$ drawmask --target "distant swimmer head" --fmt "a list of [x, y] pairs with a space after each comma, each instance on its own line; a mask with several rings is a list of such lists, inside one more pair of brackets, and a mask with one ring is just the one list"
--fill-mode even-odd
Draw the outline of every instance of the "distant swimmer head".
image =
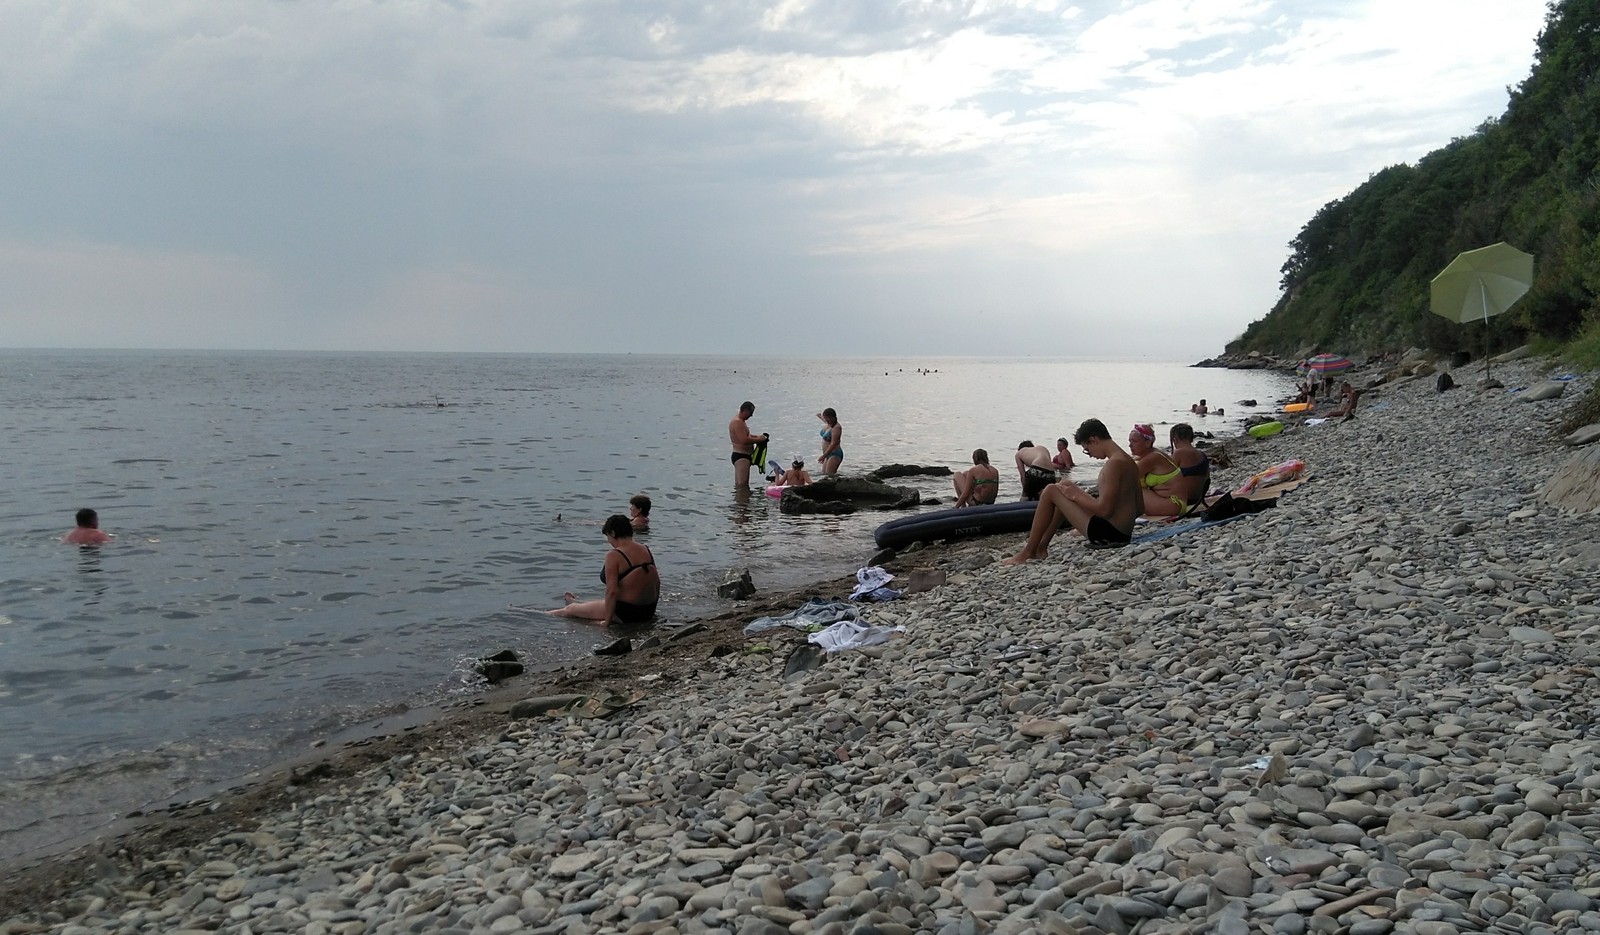
[[91, 508], [82, 508], [77, 511], [75, 515], [75, 522], [79, 527], [90, 528], [98, 528], [98, 520], [97, 511]]

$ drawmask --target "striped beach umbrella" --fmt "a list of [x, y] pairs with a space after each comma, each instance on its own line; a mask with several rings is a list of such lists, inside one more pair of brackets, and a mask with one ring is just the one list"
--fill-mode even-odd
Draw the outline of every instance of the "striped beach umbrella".
[[1303, 361], [1298, 368], [1300, 372], [1315, 374], [1319, 376], [1329, 376], [1351, 369], [1355, 366], [1354, 362], [1342, 355], [1326, 353], [1316, 355]]

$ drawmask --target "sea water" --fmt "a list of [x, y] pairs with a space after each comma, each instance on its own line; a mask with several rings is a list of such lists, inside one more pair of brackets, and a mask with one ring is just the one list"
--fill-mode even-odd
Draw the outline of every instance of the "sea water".
[[[3, 504], [0, 508], [0, 853], [22, 854], [192, 787], [227, 779], [306, 748], [312, 739], [379, 715], [480, 691], [472, 660], [507, 647], [534, 664], [581, 658], [606, 636], [600, 627], [528, 611], [559, 606], [564, 590], [601, 597], [602, 521], [641, 491], [653, 497], [652, 530], [640, 538], [657, 556], [664, 586], [661, 616], [674, 623], [723, 607], [714, 590], [728, 568], [747, 568], [764, 591], [850, 574], [873, 553], [872, 529], [895, 515], [787, 516], [760, 490], [734, 491], [726, 426], [744, 399], [758, 406], [750, 428], [772, 434], [772, 456], [818, 471], [820, 409], [838, 410], [848, 475], [892, 461], [963, 468], [982, 446], [1002, 472], [1001, 499], [1019, 494], [1011, 455], [1024, 437], [1051, 447], [1086, 417], [1102, 417], [1120, 441], [1133, 421], [1192, 421], [1200, 431], [1234, 432], [1251, 397], [1268, 409], [1292, 382], [1276, 373], [1189, 368], [1176, 362], [1045, 359], [761, 359], [709, 356], [0, 351]], [[95, 507], [115, 543], [85, 550], [59, 544], [78, 506]], [[897, 480], [949, 501], [949, 478]], [[1202, 396], [1229, 416], [1190, 419], [1187, 408]], [[1073, 475], [1093, 479], [1093, 462]]]

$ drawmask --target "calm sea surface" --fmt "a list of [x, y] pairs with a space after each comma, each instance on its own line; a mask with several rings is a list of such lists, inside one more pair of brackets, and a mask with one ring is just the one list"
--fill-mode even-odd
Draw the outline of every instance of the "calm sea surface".
[[[558, 606], [563, 590], [600, 597], [601, 521], [641, 490], [654, 498], [653, 529], [644, 538], [661, 562], [664, 618], [680, 622], [719, 606], [713, 590], [726, 568], [747, 567], [765, 590], [852, 572], [874, 551], [870, 532], [890, 515], [784, 517], [768, 497], [735, 495], [724, 427], [745, 398], [759, 406], [751, 428], [772, 433], [775, 456], [801, 455], [815, 471], [820, 408], [834, 406], [844, 427], [845, 474], [896, 461], [965, 467], [972, 447], [987, 447], [1002, 471], [1002, 499], [1018, 496], [1010, 455], [1025, 436], [1050, 446], [1088, 416], [1102, 417], [1120, 439], [1132, 421], [1183, 422], [1194, 399], [1227, 406], [1229, 418], [1194, 419], [1199, 430], [1235, 429], [1250, 397], [1269, 407], [1291, 381], [1273, 373], [1194, 369], [1170, 362], [952, 358], [807, 360], [652, 356], [0, 351], [0, 477], [8, 494], [0, 505], [0, 853], [17, 854], [101, 825], [135, 808], [303, 751], [312, 739], [377, 716], [478, 691], [471, 660], [506, 647], [536, 662], [578, 659], [606, 635], [596, 627], [515, 609]], [[58, 543], [78, 506], [94, 506], [115, 543], [84, 551]], [[948, 479], [912, 483], [949, 501]]]

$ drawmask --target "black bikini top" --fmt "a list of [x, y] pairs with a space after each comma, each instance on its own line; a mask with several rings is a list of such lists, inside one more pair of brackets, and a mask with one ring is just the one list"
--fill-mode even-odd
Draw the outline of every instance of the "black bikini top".
[[[628, 567], [621, 572], [618, 577], [618, 583], [628, 576], [633, 570], [654, 567], [653, 556], [649, 559], [635, 565], [622, 550], [613, 548], [613, 551], [623, 555], [624, 560], [628, 563]], [[604, 566], [600, 574], [601, 583], [605, 584], [605, 579]]]

